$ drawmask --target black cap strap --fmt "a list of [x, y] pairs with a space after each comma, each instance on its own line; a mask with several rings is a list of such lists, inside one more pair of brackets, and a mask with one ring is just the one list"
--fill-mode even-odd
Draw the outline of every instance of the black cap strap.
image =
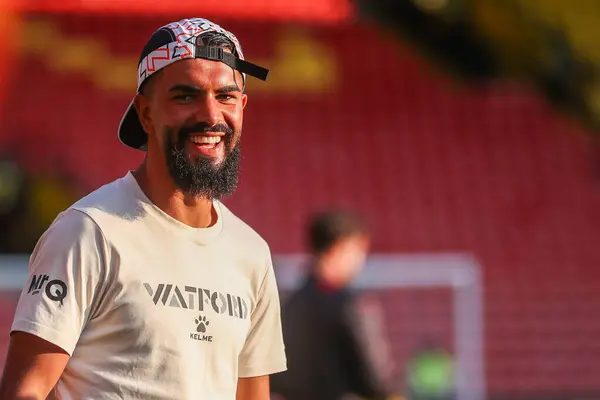
[[261, 80], [266, 81], [269, 71], [269, 70], [236, 57], [222, 48], [211, 46], [203, 46], [201, 47], [196, 47], [196, 58], [201, 58], [216, 61], [221, 61], [233, 69], [254, 77]]

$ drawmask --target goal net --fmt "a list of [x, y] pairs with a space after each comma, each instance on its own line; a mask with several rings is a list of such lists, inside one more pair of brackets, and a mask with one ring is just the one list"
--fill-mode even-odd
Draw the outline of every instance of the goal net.
[[[393, 360], [396, 365], [393, 386], [405, 390], [411, 378], [410, 366], [420, 350], [425, 351], [432, 348], [443, 349], [451, 356], [454, 366], [454, 386], [457, 400], [483, 400], [485, 396], [485, 385], [483, 339], [483, 298], [480, 269], [474, 257], [462, 254], [420, 254], [416, 255], [394, 254], [370, 256], [365, 268], [354, 284], [363, 296], [377, 301], [383, 310], [383, 321]], [[297, 288], [304, 276], [305, 255], [280, 255], [273, 258], [283, 302], [291, 291]], [[430, 374], [429, 380], [433, 382], [436, 378]]]

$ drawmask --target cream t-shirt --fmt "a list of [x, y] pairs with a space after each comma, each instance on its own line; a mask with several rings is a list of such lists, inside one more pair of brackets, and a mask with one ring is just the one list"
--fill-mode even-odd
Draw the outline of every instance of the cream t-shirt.
[[238, 378], [266, 375], [284, 371], [286, 363], [281, 327], [279, 297], [268, 245], [260, 236], [218, 201], [213, 202], [218, 215], [217, 224], [204, 229], [191, 228], [172, 218], [153, 205], [140, 188], [132, 173], [98, 189], [60, 214], [40, 239], [30, 259], [29, 277], [18, 302], [12, 330], [34, 334], [64, 349], [71, 357], [56, 387], [58, 399], [179, 399], [234, 400]]

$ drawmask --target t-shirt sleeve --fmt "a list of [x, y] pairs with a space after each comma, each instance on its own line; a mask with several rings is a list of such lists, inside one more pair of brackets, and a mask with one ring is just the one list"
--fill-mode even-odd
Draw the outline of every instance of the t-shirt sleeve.
[[93, 220], [82, 212], [72, 209], [61, 213], [39, 240], [30, 258], [28, 276], [17, 305], [11, 332], [20, 331], [35, 335], [58, 346], [72, 355], [81, 333], [92, 316], [99, 300], [104, 282], [107, 246], [100, 230]]
[[243, 349], [239, 357], [239, 378], [269, 375], [287, 370], [282, 330], [280, 300], [274, 271], [270, 257], [269, 258], [266, 273], [259, 290], [256, 306], [251, 316], [251, 326]]

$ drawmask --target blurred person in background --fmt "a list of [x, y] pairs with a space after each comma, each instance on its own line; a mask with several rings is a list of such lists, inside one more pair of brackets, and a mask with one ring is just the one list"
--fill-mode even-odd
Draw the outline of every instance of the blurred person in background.
[[376, 304], [361, 302], [350, 286], [354, 279], [362, 271], [370, 246], [371, 232], [363, 216], [344, 210], [330, 210], [316, 215], [309, 223], [307, 239], [312, 255], [308, 265], [308, 275], [301, 288], [291, 295], [283, 309], [283, 327], [288, 363], [288, 371], [272, 376], [273, 393], [289, 400], [337, 400], [357, 397], [367, 399], [394, 399], [385, 383], [391, 371], [392, 367], [380, 317]]
[[125, 145], [147, 153], [139, 168], [89, 194], [60, 214], [41, 237], [30, 258], [29, 275], [17, 305], [6, 362], [0, 386], [0, 399], [45, 399], [54, 386], [57, 399], [146, 399], [267, 400], [269, 396], [269, 375], [286, 369], [277, 287], [268, 244], [219, 200], [236, 190], [239, 165], [242, 122], [247, 96], [244, 92], [247, 75], [266, 80], [266, 70], [244, 60], [240, 44], [233, 34], [205, 19], [195, 18], [169, 24], [155, 31], [141, 53], [138, 75], [138, 91], [121, 121], [117, 136]]

